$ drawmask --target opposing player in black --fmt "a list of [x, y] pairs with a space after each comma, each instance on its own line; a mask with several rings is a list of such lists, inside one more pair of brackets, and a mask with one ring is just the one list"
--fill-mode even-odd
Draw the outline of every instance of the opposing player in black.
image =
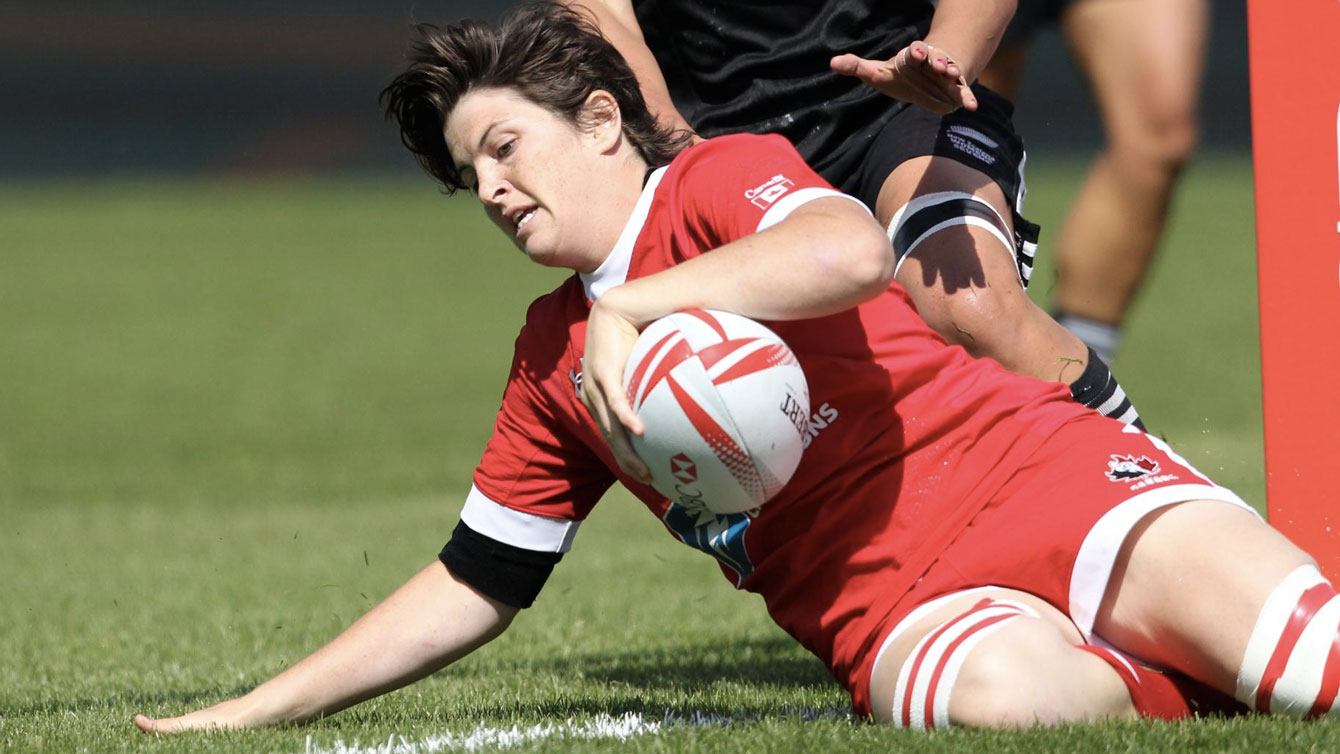
[[638, 74], [648, 101], [663, 121], [690, 129], [705, 137], [736, 132], [776, 132], [787, 136], [823, 177], [867, 204], [887, 230], [898, 258], [897, 278], [912, 295], [923, 318], [945, 338], [1018, 373], [1069, 384], [1076, 401], [1138, 426], [1139, 416], [1101, 358], [1030, 300], [1024, 290], [1031, 273], [1038, 229], [1022, 217], [1024, 149], [1011, 124], [1012, 104], [983, 87], [969, 84], [991, 56], [1015, 7], [1009, 0], [905, 0], [891, 3], [857, 0], [721, 3], [680, 0], [567, 0], [589, 12]]

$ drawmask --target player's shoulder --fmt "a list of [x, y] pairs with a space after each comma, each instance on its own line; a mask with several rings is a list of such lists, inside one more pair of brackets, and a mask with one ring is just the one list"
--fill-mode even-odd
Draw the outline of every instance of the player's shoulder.
[[741, 133], [720, 136], [702, 141], [684, 150], [672, 164], [666, 178], [669, 185], [694, 186], [693, 192], [717, 197], [723, 191], [741, 190], [746, 192], [757, 187], [758, 182], [783, 177], [793, 180], [812, 172], [789, 140], [779, 134], [760, 134]]
[[572, 327], [578, 320], [584, 320], [588, 307], [583, 286], [578, 276], [574, 274], [552, 291], [535, 299], [528, 307], [525, 320], [516, 341], [517, 354], [539, 355], [545, 353], [557, 354], [567, 347]]
[[733, 159], [745, 154], [756, 155], [776, 154], [799, 159], [799, 154], [789, 140], [778, 134], [735, 133], [715, 137], [699, 142], [684, 150], [678, 159], [688, 163], [704, 162], [724, 158]]

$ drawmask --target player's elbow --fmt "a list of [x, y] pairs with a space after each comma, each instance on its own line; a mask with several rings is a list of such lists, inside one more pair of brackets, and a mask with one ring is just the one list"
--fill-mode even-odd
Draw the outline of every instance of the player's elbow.
[[843, 266], [850, 284], [862, 300], [874, 297], [887, 289], [894, 277], [894, 255], [890, 244], [882, 229], [872, 222], [862, 222], [845, 235], [838, 263]]
[[832, 302], [843, 307], [855, 305], [878, 295], [886, 290], [893, 279], [895, 266], [893, 250], [883, 229], [862, 206], [847, 199], [834, 197], [817, 200], [793, 214], [796, 229], [802, 234], [796, 237], [808, 255], [814, 279], [821, 282], [832, 297]]

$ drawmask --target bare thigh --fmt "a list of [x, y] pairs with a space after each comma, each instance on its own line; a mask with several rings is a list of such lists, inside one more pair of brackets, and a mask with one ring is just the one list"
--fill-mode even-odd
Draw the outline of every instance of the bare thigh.
[[1202, 500], [1177, 504], [1151, 513], [1136, 526], [1120, 550], [1094, 630], [1119, 648], [1143, 658], [1183, 672], [1231, 695], [1251, 632], [1269, 595], [1295, 568], [1315, 561], [1253, 513], [1226, 503]]
[[1194, 137], [1199, 84], [1202, 74], [1209, 19], [1208, 0], [1123, 0], [1074, 3], [1062, 19], [1062, 27], [1074, 57], [1093, 90], [1109, 138], [1115, 147], [1137, 153], [1150, 149], [1159, 154], [1171, 152], [1183, 157]]

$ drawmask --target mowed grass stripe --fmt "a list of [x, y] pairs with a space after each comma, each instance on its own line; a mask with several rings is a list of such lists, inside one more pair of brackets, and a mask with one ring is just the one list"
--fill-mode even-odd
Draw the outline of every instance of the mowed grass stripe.
[[460, 200], [444, 201], [425, 185], [363, 183], [357, 192], [318, 185], [259, 186], [178, 184], [8, 192], [0, 219], [5, 274], [0, 276], [0, 361], [8, 372], [0, 412], [6, 435], [7, 497], [40, 502], [95, 499], [128, 501], [157, 496], [246, 504], [261, 497], [356, 498], [391, 486], [409, 494], [441, 487], [447, 469], [467, 468], [471, 457], [443, 457], [458, 442], [472, 453], [486, 435], [526, 300], [552, 286], [555, 275], [527, 263], [481, 222], [455, 223], [460, 216], [478, 214]]

